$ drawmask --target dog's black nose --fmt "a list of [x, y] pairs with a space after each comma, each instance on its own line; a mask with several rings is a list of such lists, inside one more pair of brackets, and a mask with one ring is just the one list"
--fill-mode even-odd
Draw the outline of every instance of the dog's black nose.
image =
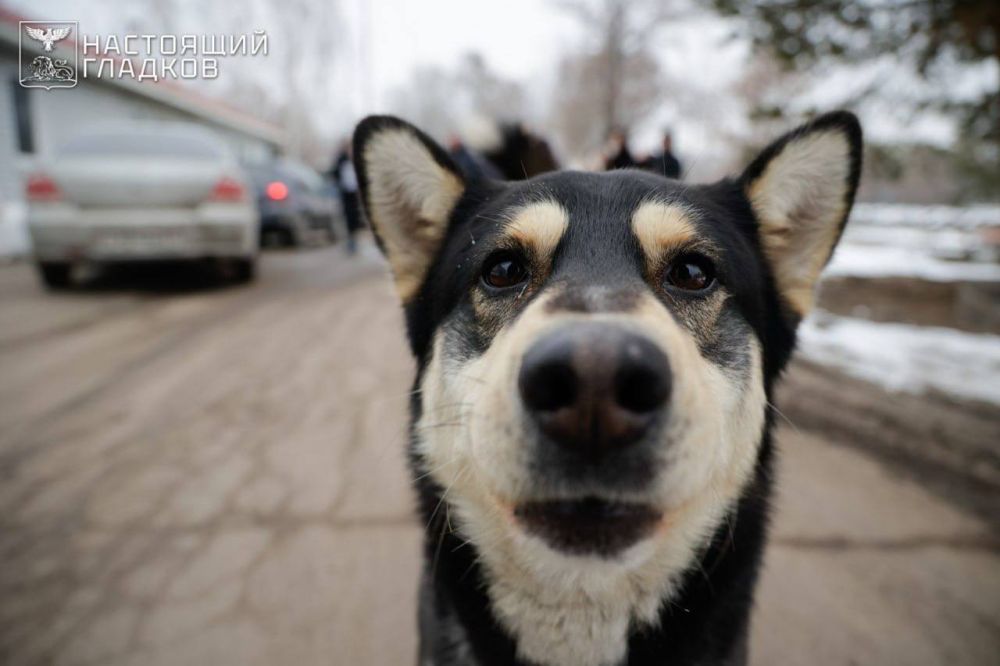
[[519, 388], [523, 403], [546, 435], [557, 444], [596, 458], [640, 440], [665, 408], [671, 391], [671, 377], [668, 359], [655, 343], [643, 336], [605, 322], [568, 326], [546, 336], [534, 344], [525, 355], [519, 375]]

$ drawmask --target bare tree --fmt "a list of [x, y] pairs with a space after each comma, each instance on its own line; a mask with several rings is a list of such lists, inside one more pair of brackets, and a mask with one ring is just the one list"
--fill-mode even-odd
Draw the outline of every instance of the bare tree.
[[767, 50], [759, 50], [751, 56], [742, 75], [731, 89], [745, 103], [750, 122], [749, 133], [731, 137], [734, 143], [742, 146], [743, 154], [732, 156], [741, 164], [754, 155], [776, 136], [786, 130], [790, 122], [797, 120], [804, 121], [807, 117], [788, 119], [788, 101], [803, 93], [809, 84], [809, 78], [803, 73], [789, 71]]
[[571, 152], [579, 155], [594, 150], [614, 128], [629, 129], [648, 115], [663, 94], [661, 69], [652, 52], [651, 43], [658, 30], [668, 22], [686, 13], [689, 4], [684, 0], [560, 0], [556, 5], [578, 20], [584, 31], [584, 42], [581, 51], [565, 56], [560, 66], [560, 84], [554, 104], [554, 121], [564, 145]]
[[423, 66], [415, 69], [411, 75], [407, 84], [393, 90], [389, 98], [389, 109], [417, 125], [430, 135], [439, 140], [444, 139], [450, 132], [454, 131], [456, 107], [454, 101], [456, 97], [455, 77], [453, 73], [439, 66]]
[[491, 69], [481, 54], [471, 53], [462, 58], [455, 69], [432, 66], [421, 67], [414, 71], [408, 84], [395, 90], [390, 96], [390, 109], [416, 124], [436, 138], [444, 139], [460, 130], [460, 126], [471, 117], [484, 117], [503, 122], [513, 122], [521, 119], [524, 105], [524, 92], [520, 84], [504, 77]]
[[468, 92], [470, 98], [469, 102], [474, 113], [491, 117], [499, 121], [512, 122], [523, 119], [525, 96], [521, 84], [505, 78], [491, 69], [482, 55], [477, 53], [469, 53], [464, 56], [458, 65], [457, 82], [460, 87]]
[[[268, 55], [234, 56], [220, 59], [218, 79], [183, 81], [189, 86], [243, 112], [274, 124], [283, 130], [286, 150], [321, 166], [330, 160], [327, 150], [330, 115], [339, 111], [344, 122], [349, 116], [343, 93], [344, 85], [338, 86], [336, 65], [343, 60], [343, 21], [338, 0], [264, 0], [252, 3], [210, 5], [196, 8], [185, 0], [104, 0], [109, 20], [107, 32], [121, 31], [112, 20], [133, 34], [204, 34], [209, 26], [211, 35], [248, 35], [259, 29], [267, 30]], [[318, 108], [331, 110], [324, 114], [317, 113]]]

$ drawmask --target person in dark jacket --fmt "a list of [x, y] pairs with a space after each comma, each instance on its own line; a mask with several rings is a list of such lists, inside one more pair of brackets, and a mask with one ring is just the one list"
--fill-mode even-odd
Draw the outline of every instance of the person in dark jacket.
[[628, 138], [626, 132], [620, 128], [616, 128], [611, 131], [608, 141], [608, 147], [605, 153], [605, 161], [604, 166], [605, 170], [628, 168], [637, 166], [637, 162], [629, 151], [628, 144]]
[[517, 180], [528, 179], [542, 173], [558, 170], [559, 165], [548, 142], [542, 137], [521, 123], [505, 123], [500, 126], [500, 143], [484, 150], [482, 155], [498, 169], [506, 180]]
[[662, 152], [652, 155], [644, 160], [641, 165], [642, 168], [664, 176], [668, 178], [677, 179], [681, 179], [681, 164], [672, 151], [672, 136], [669, 130], [664, 132], [662, 143]]
[[345, 141], [328, 174], [336, 185], [340, 195], [348, 233], [347, 244], [348, 253], [353, 254], [356, 250], [356, 242], [355, 235], [363, 226], [362, 216], [358, 194], [358, 180], [351, 157], [351, 146], [349, 142]]
[[503, 180], [503, 176], [497, 167], [478, 153], [471, 150], [466, 146], [458, 135], [451, 135], [448, 140], [448, 146], [450, 155], [466, 177], [473, 179], [490, 179]]

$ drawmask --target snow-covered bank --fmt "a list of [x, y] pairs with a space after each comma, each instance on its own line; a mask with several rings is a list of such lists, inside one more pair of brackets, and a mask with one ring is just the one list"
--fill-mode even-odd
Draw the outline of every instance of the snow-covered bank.
[[1000, 405], [1000, 335], [967, 333], [945, 328], [915, 326], [903, 324], [878, 323], [819, 312], [804, 323], [800, 329], [799, 354], [806, 359], [835, 367], [852, 376], [878, 384], [892, 391], [920, 394], [932, 390], [962, 399], [975, 400]]
[[824, 271], [824, 277], [860, 277], [871, 278], [894, 277], [910, 277], [939, 282], [969, 281], [974, 282], [1000, 282], [1000, 264], [981, 261], [951, 261], [939, 258], [927, 252], [900, 246], [869, 246], [845, 242], [835, 253], [830, 263]]
[[966, 207], [857, 204], [840, 244], [826, 272], [829, 276], [844, 276], [868, 278], [907, 277], [939, 282], [1000, 282], [1000, 206], [980, 205]]
[[1000, 204], [975, 204], [964, 206], [893, 204], [859, 202], [853, 207], [851, 218], [856, 223], [879, 226], [908, 227], [948, 229], [946, 228], [973, 229], [995, 226], [1000, 226]]

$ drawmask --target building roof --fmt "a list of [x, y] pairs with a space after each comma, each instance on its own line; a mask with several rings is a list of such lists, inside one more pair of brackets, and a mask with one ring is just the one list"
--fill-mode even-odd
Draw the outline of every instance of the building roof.
[[[108, 85], [138, 96], [146, 98], [177, 109], [216, 124], [257, 138], [276, 146], [282, 144], [283, 134], [278, 127], [216, 99], [199, 94], [180, 82], [162, 79], [141, 81], [131, 78], [97, 78], [94, 73], [85, 80], [101, 85]], [[0, 6], [0, 47], [5, 45], [17, 52], [19, 41], [19, 21], [30, 21]], [[23, 43], [25, 48], [36, 54], [43, 54], [41, 44], [31, 41]], [[121, 60], [121, 56], [108, 54], [103, 57]], [[73, 36], [68, 39], [76, 48], [78, 43]]]

